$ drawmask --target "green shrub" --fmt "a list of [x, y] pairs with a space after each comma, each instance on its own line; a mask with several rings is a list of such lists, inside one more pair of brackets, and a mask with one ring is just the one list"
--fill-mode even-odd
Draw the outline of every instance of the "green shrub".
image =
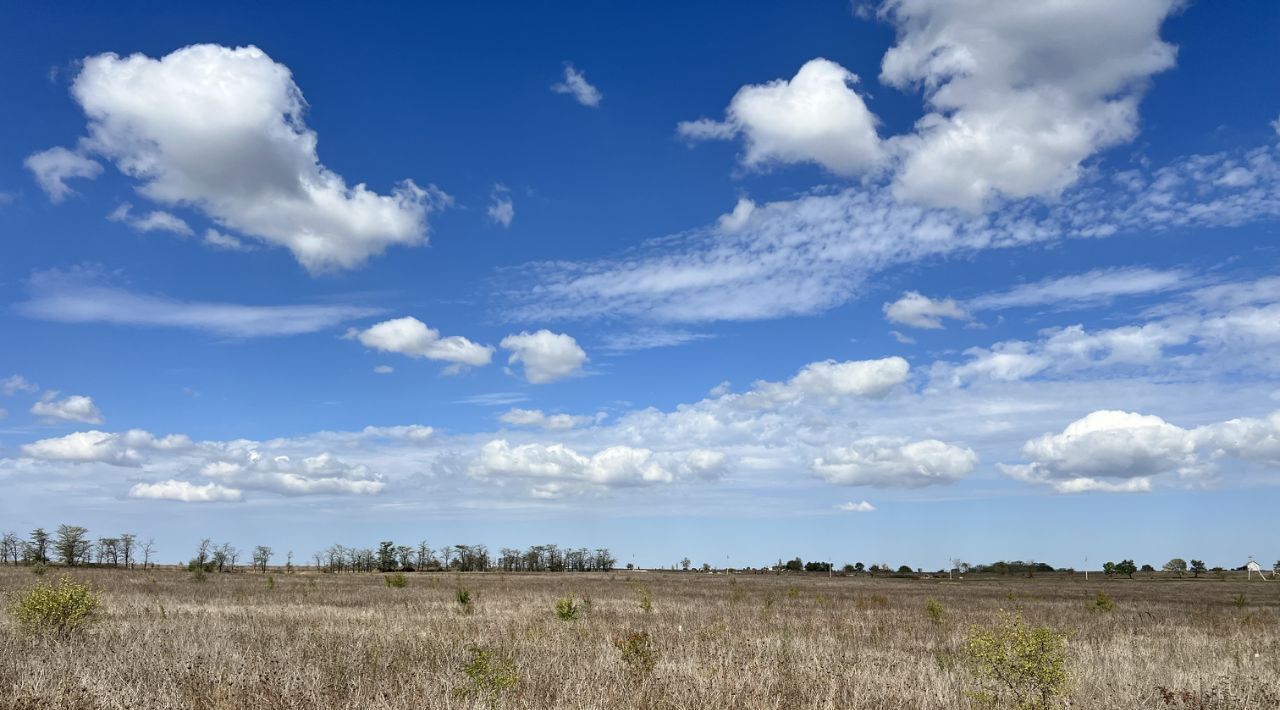
[[458, 688], [456, 692], [461, 697], [482, 700], [489, 708], [495, 708], [503, 692], [516, 685], [519, 681], [518, 668], [512, 659], [487, 649], [472, 646], [468, 650], [471, 656], [461, 669], [468, 679], [468, 685]]
[[455, 593], [455, 598], [462, 613], [468, 615], [474, 614], [474, 599], [472, 594], [467, 588], [458, 588]]
[[1238, 608], [1244, 608], [1247, 604], [1246, 597], [1242, 594], [1237, 594], [1232, 600], [1232, 605]]
[[653, 608], [651, 592], [646, 586], [640, 585], [637, 590], [640, 596], [639, 607], [645, 614], [652, 613]]
[[40, 633], [70, 634], [84, 629], [93, 623], [101, 606], [100, 595], [87, 586], [62, 576], [56, 585], [42, 584], [24, 593], [19, 594], [9, 610], [22, 627], [30, 631]]
[[47, 571], [47, 565], [43, 562], [35, 562], [31, 567], [31, 572], [35, 575], [39, 577], [44, 576]]
[[574, 602], [572, 595], [557, 599], [555, 606], [555, 613], [560, 620], [566, 622], [576, 620], [580, 616], [582, 609], [580, 605]]
[[1110, 612], [1115, 608], [1115, 604], [1111, 597], [1102, 591], [1099, 591], [1093, 605], [1089, 607], [1091, 610], [1099, 612]]
[[635, 675], [645, 677], [653, 673], [659, 655], [651, 637], [646, 631], [635, 631], [615, 640], [615, 645], [621, 653], [622, 660]]
[[267, 587], [270, 589], [274, 589], [276, 584], [273, 574], [268, 574], [266, 579], [267, 583]]
[[930, 598], [927, 602], [925, 609], [927, 615], [931, 622], [938, 624], [942, 622], [944, 614], [944, 608], [937, 600]]
[[205, 582], [207, 578], [207, 572], [202, 566], [190, 567], [191, 578], [194, 582], [201, 583]]
[[1067, 668], [1066, 635], [1047, 627], [1027, 627], [1019, 614], [1004, 615], [993, 629], [972, 628], [966, 646], [967, 655], [973, 670], [983, 684], [984, 690], [975, 698], [1000, 708], [1040, 709], [1050, 707], [1051, 701], [1065, 692], [1068, 679]]
[[394, 574], [387, 575], [384, 577], [385, 585], [389, 588], [404, 588], [407, 584], [407, 579], [403, 573], [396, 573]]

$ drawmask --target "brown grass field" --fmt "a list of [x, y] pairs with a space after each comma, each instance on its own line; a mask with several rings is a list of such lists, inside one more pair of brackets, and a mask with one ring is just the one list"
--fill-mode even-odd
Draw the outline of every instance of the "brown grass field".
[[[636, 572], [597, 574], [410, 573], [405, 588], [389, 588], [380, 574], [273, 573], [214, 574], [202, 583], [177, 570], [135, 571], [80, 569], [70, 575], [99, 589], [105, 606], [89, 631], [66, 638], [27, 634], [6, 614], [0, 624], [0, 708], [573, 708], [975, 708], [978, 686], [963, 651], [972, 625], [991, 626], [1003, 611], [1020, 610], [1027, 622], [1068, 632], [1069, 688], [1057, 706], [1079, 708], [1280, 708], [1280, 582], [1245, 582], [1243, 577], [1110, 579], [1058, 576], [933, 579]], [[477, 646], [512, 665], [515, 684], [490, 694], [466, 694], [475, 684], [463, 670]], [[652, 639], [652, 671], [625, 661], [614, 640], [642, 630]], [[7, 598], [42, 581], [26, 568], [0, 568], [0, 586]], [[591, 601], [578, 620], [562, 621], [555, 613], [556, 600], [567, 595]], [[476, 597], [469, 615], [457, 601], [455, 590], [466, 587]], [[1100, 590], [1115, 600], [1112, 612], [1090, 610]], [[940, 623], [925, 613], [930, 598], [944, 607]], [[640, 608], [647, 589], [653, 610]], [[52, 580], [63, 571], [52, 567], [43, 580]]]

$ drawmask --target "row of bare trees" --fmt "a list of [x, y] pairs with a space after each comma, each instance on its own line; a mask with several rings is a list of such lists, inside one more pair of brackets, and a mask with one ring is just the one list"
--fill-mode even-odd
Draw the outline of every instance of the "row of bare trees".
[[70, 525], [60, 525], [52, 535], [42, 528], [37, 528], [25, 537], [11, 531], [0, 534], [0, 564], [45, 564], [55, 561], [68, 566], [75, 566], [95, 564], [102, 566], [137, 568], [139, 554], [144, 568], [151, 566], [155, 546], [154, 541], [149, 539], [140, 543], [134, 533], [123, 533], [115, 537], [100, 537], [96, 541], [90, 538], [85, 527]]
[[[616, 560], [607, 548], [563, 548], [554, 544], [533, 545], [525, 549], [502, 547], [495, 556], [484, 544], [454, 544], [435, 550], [424, 540], [415, 545], [398, 545], [391, 541], [381, 541], [377, 548], [348, 547], [339, 544], [315, 553], [312, 558], [315, 569], [331, 572], [410, 571], [432, 571], [581, 572], [613, 570]], [[135, 569], [140, 562], [144, 569], [153, 566], [154, 540], [139, 542], [137, 535], [130, 533], [92, 539], [85, 527], [61, 524], [52, 535], [38, 527], [25, 537], [9, 531], [0, 536], [0, 564], [43, 564], [56, 561], [67, 566], [94, 565]], [[231, 572], [240, 569], [243, 552], [230, 542], [216, 543], [210, 538], [203, 538], [187, 565], [188, 569], [206, 572]], [[250, 552], [249, 563], [255, 571], [266, 573], [275, 554], [269, 546], [257, 545]], [[284, 571], [294, 571], [294, 552], [288, 551]]]
[[531, 546], [525, 550], [503, 547], [495, 557], [485, 545], [456, 544], [433, 550], [425, 540], [414, 546], [396, 544], [392, 541], [382, 541], [376, 549], [334, 545], [313, 555], [315, 569], [331, 572], [404, 571], [440, 571], [445, 570], [469, 572], [499, 570], [508, 572], [525, 571], [611, 571], [617, 561], [606, 548], [562, 548], [553, 544]]

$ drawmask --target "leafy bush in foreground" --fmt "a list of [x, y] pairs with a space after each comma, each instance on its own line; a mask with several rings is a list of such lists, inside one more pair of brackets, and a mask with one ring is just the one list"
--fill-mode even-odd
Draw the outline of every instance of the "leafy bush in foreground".
[[21, 626], [30, 631], [41, 633], [68, 634], [82, 630], [92, 624], [101, 605], [100, 596], [87, 585], [76, 582], [66, 577], [61, 577], [55, 585], [43, 584], [19, 595], [9, 610]]
[[1019, 614], [1007, 615], [992, 629], [972, 628], [967, 643], [967, 654], [977, 676], [983, 681], [985, 690], [975, 698], [992, 706], [1032, 709], [1048, 708], [1054, 698], [1064, 693], [1067, 683], [1065, 634], [1046, 627], [1027, 627]]

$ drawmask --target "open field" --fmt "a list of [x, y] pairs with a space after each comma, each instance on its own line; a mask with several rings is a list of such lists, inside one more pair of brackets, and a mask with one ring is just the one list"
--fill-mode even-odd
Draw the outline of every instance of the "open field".
[[[601, 574], [408, 574], [405, 588], [389, 588], [378, 574], [272, 574], [212, 574], [202, 583], [179, 571], [75, 570], [71, 575], [102, 590], [103, 617], [88, 633], [62, 640], [25, 634], [7, 615], [0, 624], [0, 708], [477, 708], [745, 708], [978, 708], [972, 694], [978, 687], [962, 654], [971, 625], [992, 626], [1003, 610], [1020, 610], [1027, 622], [1069, 632], [1069, 705], [1076, 708], [1280, 708], [1280, 584], [1231, 578], [1107, 580], [1049, 576], [966, 580], [632, 572]], [[463, 671], [475, 646], [491, 650], [495, 668], [509, 658], [517, 682], [490, 695], [466, 694], [476, 683]], [[625, 661], [614, 640], [642, 630], [652, 639], [652, 671]], [[25, 567], [0, 569], [0, 589], [10, 593], [41, 582]], [[556, 600], [567, 595], [591, 602], [576, 620], [562, 621], [555, 612]], [[1116, 602], [1112, 612], [1090, 610], [1101, 589]], [[472, 591], [474, 611], [466, 614], [455, 596], [460, 587]], [[925, 612], [930, 598], [943, 606], [938, 623]]]

